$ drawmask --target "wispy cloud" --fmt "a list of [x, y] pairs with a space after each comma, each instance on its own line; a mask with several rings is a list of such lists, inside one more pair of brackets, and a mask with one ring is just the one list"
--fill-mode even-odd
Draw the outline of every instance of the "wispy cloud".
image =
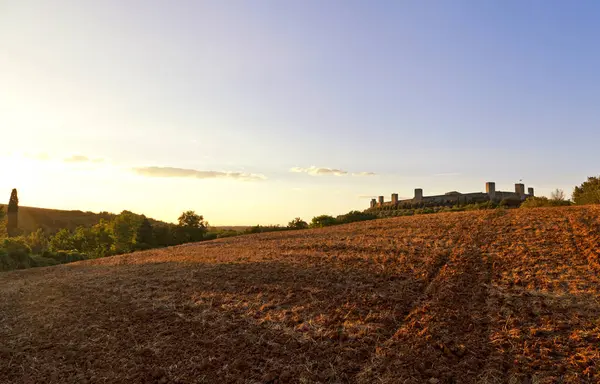
[[348, 172], [340, 169], [321, 167], [312, 166], [307, 168], [297, 167], [291, 168], [289, 172], [302, 173], [306, 173], [312, 175], [331, 175], [340, 176], [348, 174]]
[[449, 172], [447, 173], [438, 173], [433, 175], [433, 176], [440, 177], [444, 177], [459, 176], [463, 174], [459, 172]]
[[31, 159], [42, 161], [50, 160], [50, 156], [46, 153], [26, 153], [24, 156]]
[[347, 171], [339, 169], [326, 167], [320, 167], [312, 166], [307, 168], [297, 167], [291, 168], [289, 172], [300, 173], [305, 173], [316, 176], [321, 175], [328, 175], [343, 176], [347, 175], [358, 176], [373, 176], [377, 174], [373, 172], [362, 172], [350, 173]]
[[64, 162], [71, 163], [81, 163], [92, 162], [97, 163], [102, 162], [105, 160], [101, 158], [97, 158], [93, 159], [86, 156], [80, 155], [74, 155], [72, 156], [64, 159]]
[[152, 166], [150, 167], [138, 167], [131, 169], [137, 174], [148, 177], [171, 178], [185, 178], [208, 179], [220, 178], [247, 181], [258, 181], [267, 179], [264, 175], [239, 172], [209, 171], [170, 167], [164, 167]]

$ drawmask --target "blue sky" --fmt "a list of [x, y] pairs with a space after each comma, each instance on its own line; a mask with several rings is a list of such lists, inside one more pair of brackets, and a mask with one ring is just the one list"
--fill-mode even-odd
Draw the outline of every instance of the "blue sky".
[[[18, 187], [23, 205], [99, 211], [128, 209], [171, 221], [184, 209], [194, 209], [214, 224], [285, 223], [298, 215], [308, 220], [319, 213], [339, 214], [368, 206], [368, 196], [396, 193], [409, 198], [414, 188], [422, 187], [427, 195], [454, 190], [467, 192], [483, 190], [485, 181], [496, 181], [499, 190], [511, 190], [520, 179], [543, 195], [558, 187], [568, 191], [599, 170], [600, 96], [600, 3], [593, 1], [411, 1], [101, 1], [26, 1], [0, 2], [0, 132], [7, 145], [2, 155], [13, 168], [0, 182], [0, 192], [9, 197], [11, 187]], [[158, 167], [161, 172], [139, 172], [148, 167]], [[344, 172], [314, 172], [319, 168]]]

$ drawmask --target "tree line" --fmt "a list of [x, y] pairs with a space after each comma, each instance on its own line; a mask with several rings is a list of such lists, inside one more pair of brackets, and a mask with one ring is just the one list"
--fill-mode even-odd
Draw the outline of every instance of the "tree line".
[[[207, 236], [208, 225], [203, 216], [191, 211], [184, 212], [179, 216], [177, 224], [151, 222], [146, 216], [127, 211], [123, 211], [110, 220], [101, 219], [98, 223], [90, 227], [81, 226], [72, 231], [64, 228], [53, 234], [47, 234], [41, 229], [28, 234], [21, 234], [15, 226], [18, 209], [18, 200], [13, 189], [7, 215], [0, 208], [0, 218], [5, 224], [5, 233], [0, 243], [0, 270], [24, 268], [47, 265], [122, 254], [130, 252], [205, 240], [216, 236]], [[2, 220], [7, 216], [7, 220]]]

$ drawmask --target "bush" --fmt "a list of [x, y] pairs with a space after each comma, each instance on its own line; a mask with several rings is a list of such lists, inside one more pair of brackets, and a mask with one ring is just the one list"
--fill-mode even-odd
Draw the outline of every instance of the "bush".
[[203, 240], [213, 240], [218, 238], [219, 237], [217, 233], [212, 232], [209, 232], [205, 233]]
[[304, 229], [308, 228], [308, 223], [307, 223], [299, 217], [296, 217], [296, 218], [288, 223], [288, 228], [293, 229]]
[[336, 220], [337, 224], [343, 224], [362, 221], [371, 220], [375, 219], [378, 217], [376, 214], [364, 212], [356, 211], [351, 211], [346, 214], [338, 216], [335, 220]]
[[315, 228], [327, 227], [328, 226], [336, 225], [337, 223], [336, 219], [334, 217], [327, 215], [321, 215], [319, 216], [313, 217], [313, 218], [311, 222], [310, 227]]
[[18, 250], [18, 251], [9, 252], [4, 249], [0, 249], [0, 271], [5, 271], [17, 269], [22, 269], [29, 268], [35, 266], [35, 263], [32, 259], [28, 254]]
[[3, 239], [2, 248], [9, 254], [20, 254], [29, 255], [31, 252], [31, 248], [27, 244], [26, 238], [21, 237], [15, 237], [11, 238]]
[[530, 197], [525, 200], [521, 205], [522, 208], [551, 207], [560, 206], [567, 206], [572, 204], [569, 200], [561, 200], [549, 199], [546, 197], [540, 196], [542, 197]]
[[284, 227], [279, 226], [281, 225], [270, 225], [264, 226], [260, 225], [256, 225], [248, 228], [244, 230], [245, 235], [246, 234], [253, 234], [267, 232], [282, 231], [287, 230], [290, 228]]
[[53, 252], [47, 251], [40, 255], [45, 258], [51, 259], [61, 264], [73, 262], [77, 261], [86, 260], [88, 257], [84, 254], [79, 253], [75, 251], [57, 251]]
[[41, 228], [36, 231], [29, 234], [25, 239], [26, 243], [30, 248], [32, 253], [36, 254], [40, 254], [48, 248], [48, 240]]
[[44, 257], [40, 255], [34, 255], [30, 256], [33, 261], [35, 265], [31, 265], [33, 266], [38, 267], [52, 266], [60, 264], [59, 262], [53, 259]]

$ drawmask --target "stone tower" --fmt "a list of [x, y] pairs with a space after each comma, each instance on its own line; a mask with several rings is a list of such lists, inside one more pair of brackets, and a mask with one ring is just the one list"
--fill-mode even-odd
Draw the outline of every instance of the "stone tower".
[[420, 188], [416, 188], [414, 192], [414, 200], [417, 201], [422, 201], [423, 199], [423, 190]]
[[524, 184], [520, 183], [516, 183], [518, 184], [515, 184], [515, 192], [519, 197], [523, 198], [525, 195], [525, 188]]
[[491, 200], [495, 200], [496, 194], [495, 186], [495, 182], [487, 182], [486, 185], [486, 192]]

